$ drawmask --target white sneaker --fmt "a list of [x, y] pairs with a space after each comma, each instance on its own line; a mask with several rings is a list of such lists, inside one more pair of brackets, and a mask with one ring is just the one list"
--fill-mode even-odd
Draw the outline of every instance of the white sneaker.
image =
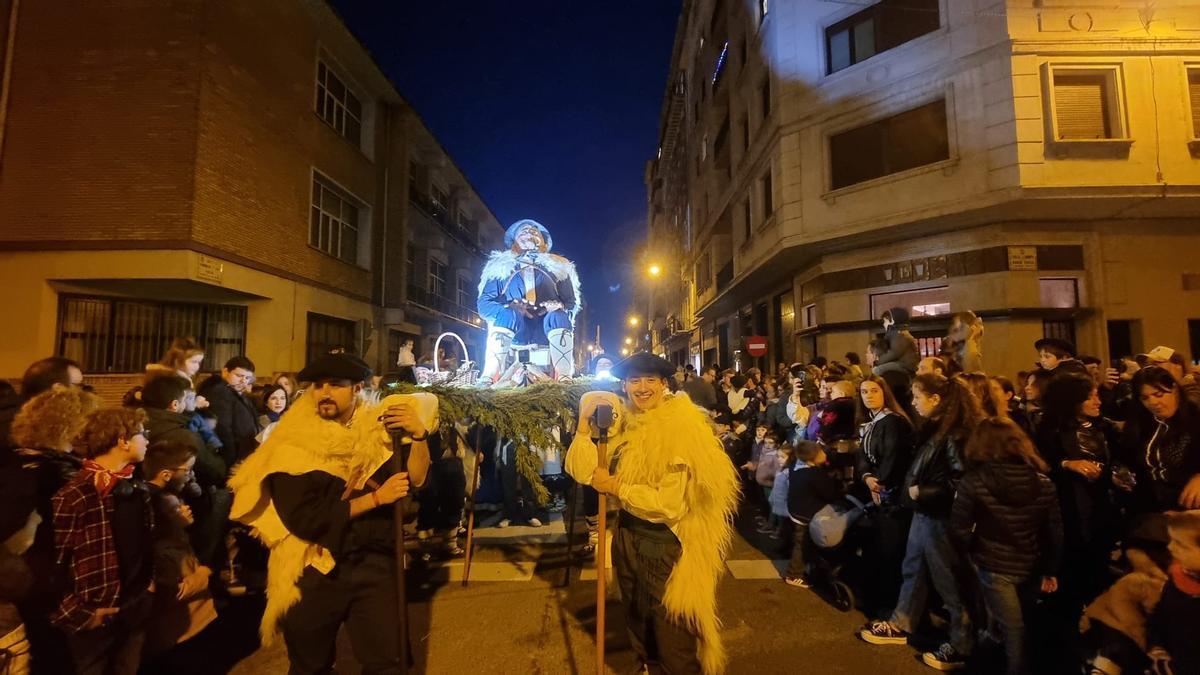
[[511, 522], [509, 518], [505, 518], [500, 520], [497, 524], [497, 528], [506, 528], [510, 526]]
[[531, 517], [528, 522], [529, 526], [534, 527], [542, 527], [543, 523], [539, 519], [535, 517]]

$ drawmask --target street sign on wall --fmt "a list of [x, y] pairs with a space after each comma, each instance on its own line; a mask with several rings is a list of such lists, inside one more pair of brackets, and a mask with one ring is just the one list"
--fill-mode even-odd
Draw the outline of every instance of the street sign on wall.
[[747, 351], [752, 357], [760, 357], [767, 354], [768, 348], [767, 338], [760, 336], [750, 336], [745, 339]]

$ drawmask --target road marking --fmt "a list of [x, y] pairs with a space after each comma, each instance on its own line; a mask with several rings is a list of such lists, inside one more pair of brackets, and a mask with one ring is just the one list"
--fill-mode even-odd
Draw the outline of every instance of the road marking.
[[757, 560], [727, 560], [726, 565], [732, 577], [739, 580], [754, 580], [777, 579], [782, 578], [789, 561], [784, 560], [755, 559]]

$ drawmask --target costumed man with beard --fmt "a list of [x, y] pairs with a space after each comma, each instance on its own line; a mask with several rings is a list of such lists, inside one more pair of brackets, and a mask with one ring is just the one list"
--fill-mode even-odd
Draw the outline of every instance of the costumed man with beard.
[[505, 235], [506, 250], [492, 252], [482, 273], [477, 305], [479, 314], [488, 322], [487, 348], [481, 380], [490, 384], [500, 379], [510, 367], [514, 346], [548, 345], [553, 378], [560, 379], [572, 378], [575, 374], [574, 349], [574, 320], [580, 306], [580, 283], [573, 262], [551, 253], [553, 241], [547, 229], [535, 220], [523, 219], [510, 226]]
[[[337, 634], [343, 622], [364, 673], [405, 673], [399, 661], [395, 539], [392, 504], [423, 484], [430, 464], [427, 436], [436, 432], [436, 398], [428, 394], [392, 396], [372, 406], [363, 395], [364, 383], [372, 378], [370, 366], [355, 356], [340, 353], [321, 356], [299, 373], [298, 380], [313, 383], [282, 417], [268, 439], [235, 470], [228, 483], [235, 493], [232, 517], [252, 527], [269, 549], [267, 602], [260, 629], [263, 644], [269, 644], [282, 631], [292, 674], [333, 672]], [[411, 447], [407, 473], [394, 473], [390, 432], [403, 433]]]
[[[738, 497], [738, 478], [705, 413], [686, 397], [669, 394], [668, 381], [676, 366], [650, 353], [637, 353], [614, 366], [613, 374], [621, 379], [628, 406], [611, 392], [591, 392], [582, 398], [578, 430], [566, 458], [566, 469], [575, 479], [619, 500], [620, 510], [612, 544], [613, 566], [632, 643], [649, 672], [715, 674], [723, 671], [725, 661], [716, 609], [716, 587], [732, 537], [732, 520]], [[590, 420], [599, 403], [608, 403], [618, 414], [612, 434], [607, 469], [597, 467], [597, 432]]]

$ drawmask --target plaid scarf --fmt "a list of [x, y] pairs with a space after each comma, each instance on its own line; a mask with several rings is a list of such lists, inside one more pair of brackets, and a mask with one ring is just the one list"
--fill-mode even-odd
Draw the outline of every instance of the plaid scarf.
[[91, 472], [94, 485], [101, 498], [105, 497], [110, 493], [120, 480], [132, 478], [135, 466], [131, 464], [116, 472], [111, 471], [105, 467], [90, 459], [85, 459], [81, 470]]

